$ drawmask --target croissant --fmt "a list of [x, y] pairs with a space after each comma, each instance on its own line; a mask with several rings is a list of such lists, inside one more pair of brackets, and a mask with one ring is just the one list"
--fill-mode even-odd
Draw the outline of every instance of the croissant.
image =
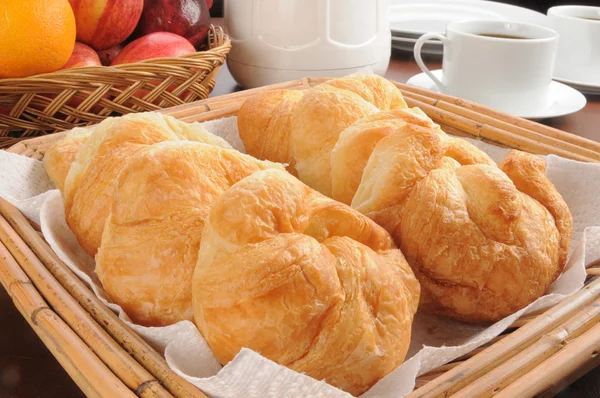
[[135, 323], [150, 326], [159, 326], [171, 324], [181, 320], [192, 320], [191, 280], [203, 234], [204, 221], [212, 204], [231, 185], [248, 175], [265, 168], [282, 166], [258, 160], [236, 151], [196, 142], [184, 141], [168, 141], [144, 147], [130, 160], [115, 181], [114, 197], [103, 232], [101, 245], [96, 256], [96, 272], [104, 288], [114, 302], [120, 305]]
[[[129, 159], [147, 146], [159, 142], [173, 140], [189, 140], [207, 143], [227, 148], [231, 148], [224, 140], [207, 132], [199, 123], [189, 124], [167, 116], [156, 113], [128, 114], [118, 118], [109, 118], [94, 127], [86, 140], [82, 135], [77, 139], [67, 137], [67, 143], [58, 143], [54, 150], [55, 154], [46, 161], [45, 166], [48, 174], [56, 176], [55, 181], [60, 186], [61, 176], [72, 158], [73, 153], [77, 151], [76, 157], [70, 166], [62, 190], [65, 207], [65, 214], [67, 223], [82, 247], [89, 255], [95, 255], [100, 245], [104, 224], [110, 208], [114, 189], [114, 181]], [[62, 151], [58, 148], [68, 148]]]
[[[361, 117], [383, 110], [407, 107], [401, 94], [391, 82], [376, 76], [359, 75], [331, 80], [304, 94], [300, 91], [286, 90], [271, 91], [266, 95], [260, 95], [246, 101], [238, 114], [239, 133], [247, 152], [255, 157], [289, 164], [288, 170], [315, 189], [330, 196], [331, 187], [327, 180], [329, 171], [328, 154], [337, 140], [337, 135], [345, 128]], [[302, 117], [302, 111], [318, 113], [319, 118], [306, 118], [302, 129], [294, 128]], [[302, 140], [305, 129], [311, 131], [310, 139]], [[332, 102], [343, 102], [343, 106], [330, 107]], [[309, 125], [313, 120], [316, 125]]]
[[330, 199], [309, 188], [283, 170], [269, 169], [252, 174], [235, 184], [214, 202], [207, 218], [192, 284], [193, 305], [195, 322], [217, 358], [225, 365], [245, 346], [270, 359], [297, 371], [327, 382], [357, 396], [401, 364], [409, 346], [412, 322], [419, 299], [419, 285], [403, 256], [384, 229], [348, 206]]
[[488, 322], [496, 321], [522, 308], [542, 295], [562, 271], [567, 257], [572, 231], [571, 214], [559, 193], [544, 175], [545, 162], [531, 155], [513, 150], [499, 167], [487, 164], [462, 165], [447, 154], [439, 136], [426, 129], [409, 125], [381, 140], [374, 150], [364, 170], [360, 186], [351, 205], [389, 230], [399, 244], [420, 281], [423, 291], [423, 309], [462, 320]]
[[[355, 77], [348, 77], [342, 85], [333, 80], [324, 88], [317, 86], [307, 91], [295, 105], [287, 108], [290, 122], [288, 132], [290, 138], [288, 155], [295, 161], [299, 179], [325, 194], [350, 205], [383, 226], [394, 238], [422, 285], [421, 305], [425, 310], [470, 322], [490, 322], [498, 320], [522, 308], [543, 294], [562, 271], [566, 262], [572, 234], [572, 217], [565, 202], [544, 174], [545, 161], [525, 153], [513, 151], [499, 167], [484, 153], [466, 141], [448, 135], [419, 109], [400, 106], [387, 111], [374, 108], [369, 100], [357, 99], [355, 90], [349, 89]], [[271, 103], [264, 112], [278, 112], [269, 91], [256, 96], [249, 104], [257, 119], [268, 119], [269, 115], [261, 114], [261, 103]], [[246, 144], [247, 120], [238, 117], [240, 136]], [[331, 91], [330, 86], [344, 86], [346, 90]], [[269, 141], [270, 137], [264, 134], [254, 140]], [[239, 113], [244, 114], [245, 103]]]

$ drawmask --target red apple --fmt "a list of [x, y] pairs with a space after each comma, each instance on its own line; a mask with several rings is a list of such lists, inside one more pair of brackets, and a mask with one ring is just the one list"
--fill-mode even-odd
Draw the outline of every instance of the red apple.
[[206, 40], [210, 23], [209, 7], [206, 0], [144, 0], [144, 9], [141, 17], [133, 36], [137, 38], [151, 33], [161, 31], [174, 33], [186, 38], [198, 49], [206, 45]]
[[96, 52], [90, 47], [80, 42], [76, 42], [74, 48], [73, 52], [71, 56], [67, 62], [61, 69], [65, 69], [78, 67], [93, 66], [102, 66], [99, 58]]
[[144, 0], [69, 0], [74, 12], [76, 20], [77, 36], [77, 40], [88, 44], [96, 50], [100, 50], [109, 48], [124, 41], [134, 30], [138, 22], [144, 6]]
[[175, 34], [167, 32], [155, 32], [142, 37], [130, 43], [116, 56], [111, 65], [116, 65], [128, 63], [132, 63], [148, 59], [167, 57], [175, 57], [196, 52], [194, 46], [185, 38]]
[[97, 53], [102, 64], [102, 65], [107, 66], [111, 65], [113, 61], [123, 48], [123, 44], [118, 44], [108, 49], [96, 51], [98, 52]]

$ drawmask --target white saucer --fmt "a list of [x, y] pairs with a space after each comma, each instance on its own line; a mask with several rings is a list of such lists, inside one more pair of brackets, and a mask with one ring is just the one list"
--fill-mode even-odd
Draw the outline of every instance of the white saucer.
[[577, 81], [572, 80], [556, 76], [554, 76], [553, 79], [559, 81], [572, 87], [585, 94], [600, 95], [600, 84], [595, 84]]
[[[533, 114], [515, 114], [513, 115], [527, 119], [536, 120], [558, 117], [574, 113], [582, 109], [587, 103], [585, 96], [578, 91], [564, 84], [552, 80], [550, 88], [550, 95], [552, 98], [552, 105], [546, 109], [541, 109]], [[412, 77], [408, 80], [407, 84], [436, 92], [440, 92], [435, 83], [424, 73], [422, 73]], [[442, 69], [431, 71], [438, 79], [442, 80], [443, 74]]]

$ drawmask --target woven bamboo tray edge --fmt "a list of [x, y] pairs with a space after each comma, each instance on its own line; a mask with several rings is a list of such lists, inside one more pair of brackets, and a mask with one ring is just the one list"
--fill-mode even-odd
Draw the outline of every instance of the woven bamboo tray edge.
[[[589, 282], [584, 289], [545, 312], [520, 319], [511, 326], [513, 332], [494, 339], [490, 344], [418, 378], [416, 389], [410, 397], [424, 397], [445, 396], [455, 392], [458, 396], [486, 396], [502, 393], [504, 389], [532, 396], [548, 390], [565, 378], [576, 374], [577, 368], [593, 363], [600, 348], [593, 337], [596, 330], [595, 324], [600, 318], [600, 278], [600, 268], [588, 268]], [[0, 242], [9, 247], [14, 244], [15, 234], [22, 239], [40, 261], [28, 256], [15, 261], [25, 269], [36, 263], [36, 269], [42, 273], [41, 267], [52, 274], [42, 279], [54, 278], [74, 300], [63, 299], [84, 309], [126, 352], [131, 352], [131, 341], [136, 341], [138, 352], [134, 359], [158, 381], [157, 385], [165, 386], [164, 392], [176, 396], [204, 396], [201, 392], [169, 370], [163, 360], [136, 335], [114, 316], [108, 316], [106, 307], [94, 302], [91, 291], [67, 269], [51, 250], [22, 214], [8, 203], [0, 199], [0, 213], [6, 222], [0, 221]], [[600, 145], [563, 132], [558, 133], [544, 126], [503, 115], [505, 119], [496, 119], [496, 111], [477, 112], [481, 107], [473, 103], [454, 113], [461, 100], [443, 97], [427, 92], [415, 93], [407, 86], [397, 83], [411, 106], [430, 105], [423, 110], [437, 122], [466, 136], [488, 140], [508, 146], [514, 141], [535, 153], [555, 153], [555, 149], [571, 158], [588, 161], [600, 161]], [[308, 78], [195, 102], [161, 111], [187, 121], [206, 121], [236, 114], [243, 101], [254, 93], [273, 88], [307, 89], [325, 80]], [[7, 151], [41, 159], [47, 147], [62, 137], [64, 132], [23, 141], [12, 147]], [[507, 123], [547, 139], [536, 147], [526, 140], [519, 142], [520, 129], [513, 132], [504, 130], [500, 127]], [[125, 372], [120, 376], [130, 388], [141, 396], [165, 396], [159, 388], [154, 391], [138, 391]], [[577, 142], [581, 141], [589, 148], [585, 155], [571, 151], [571, 146], [563, 144]], [[0, 272], [1, 283], [10, 282], [14, 275]], [[555, 334], [570, 324], [574, 325], [567, 334]], [[0, 248], [0, 267], [8, 262]], [[52, 292], [34, 290], [44, 299]], [[19, 310], [21, 297], [12, 296]], [[155, 361], [147, 361], [147, 356], [153, 353]], [[62, 315], [74, 309], [60, 309]], [[507, 134], [510, 139], [508, 145], [503, 141]], [[496, 129], [501, 130], [503, 134], [493, 135]], [[545, 371], [536, 373], [536, 369], [546, 367]], [[563, 364], [558, 367], [548, 366], [555, 363]], [[529, 380], [537, 380], [534, 386]], [[115, 334], [115, 328], [122, 331]], [[579, 361], [573, 361], [574, 354]]]

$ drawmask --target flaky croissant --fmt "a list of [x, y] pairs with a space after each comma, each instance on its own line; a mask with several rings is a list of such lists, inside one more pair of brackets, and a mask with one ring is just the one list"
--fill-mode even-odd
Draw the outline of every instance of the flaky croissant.
[[398, 242], [422, 285], [422, 305], [427, 310], [462, 320], [491, 322], [498, 320], [522, 308], [542, 295], [561, 272], [566, 262], [572, 231], [571, 214], [558, 192], [544, 175], [545, 162], [527, 153], [512, 151], [500, 166], [485, 164], [462, 164], [448, 155], [440, 137], [429, 129], [408, 125], [380, 141], [374, 150], [364, 170], [361, 184], [352, 202], [352, 206], [367, 215], [388, 230]]
[[251, 348], [266, 357], [299, 372], [321, 379], [357, 396], [402, 363], [409, 345], [412, 322], [419, 298], [419, 285], [401, 253], [385, 230], [348, 206], [330, 199], [309, 188], [284, 171], [271, 169], [253, 174], [235, 184], [214, 203], [207, 218], [192, 287], [195, 322], [217, 358], [225, 365], [244, 347]]
[[[466, 141], [447, 135], [419, 109], [400, 106], [387, 111], [381, 111], [366, 99], [357, 99], [354, 90], [332, 91], [329, 87], [337, 84], [329, 82], [327, 87], [316, 86], [305, 93], [295, 106], [289, 106], [289, 156], [295, 161], [299, 178], [310, 186], [336, 199], [349, 204], [381, 225], [394, 237], [422, 284], [422, 306], [430, 311], [467, 321], [496, 321], [527, 305], [544, 293], [565, 267], [572, 233], [572, 217], [565, 202], [544, 174], [545, 161], [521, 152], [512, 152], [499, 167], [484, 153]], [[271, 93], [265, 92], [250, 100], [249, 105], [257, 119], [269, 120], [269, 115], [260, 114], [261, 103], [270, 103], [264, 112], [276, 110]], [[238, 118], [238, 128], [245, 145], [248, 133], [245, 118]], [[344, 86], [352, 85], [353, 76], [344, 79]], [[270, 137], [263, 134], [259, 139], [268, 141]], [[308, 160], [308, 167], [299, 167]], [[251, 144], [247, 151], [253, 155]], [[244, 114], [245, 103], [239, 113]]]
[[237, 151], [191, 141], [168, 141], [144, 147], [130, 160], [114, 182], [114, 196], [102, 237], [102, 242], [96, 257], [96, 272], [104, 288], [115, 303], [119, 304], [135, 323], [150, 326], [159, 326], [171, 324], [181, 320], [192, 320], [191, 280], [203, 234], [204, 221], [213, 202], [235, 182], [257, 171], [271, 167], [283, 167], [270, 162], [260, 161]]
[[[315, 189], [326, 195], [331, 196], [331, 185], [329, 180], [329, 154], [336, 142], [340, 132], [361, 117], [383, 110], [398, 108], [405, 108], [406, 104], [401, 94], [391, 82], [377, 76], [358, 75], [331, 80], [305, 93], [291, 90], [281, 90], [271, 91], [264, 95], [259, 95], [246, 101], [238, 114], [239, 134], [244, 143], [247, 153], [258, 158], [289, 164], [288, 170]], [[318, 118], [304, 118], [304, 114], [317, 114]], [[306, 130], [311, 132], [309, 137], [304, 136]]]
[[[188, 140], [208, 143], [227, 148], [231, 148], [224, 140], [208, 132], [198, 123], [190, 124], [182, 122], [174, 118], [156, 113], [140, 113], [127, 115], [117, 118], [110, 118], [93, 127], [87, 138], [83, 132], [81, 136], [70, 137], [64, 142], [57, 143], [53, 155], [49, 157], [45, 164], [48, 174], [53, 177], [59, 188], [62, 175], [70, 162], [69, 170], [63, 185], [63, 197], [65, 204], [65, 214], [67, 222], [83, 249], [90, 255], [95, 255], [100, 245], [104, 224], [110, 208], [114, 189], [114, 181], [129, 159], [147, 146], [158, 142], [174, 140]], [[74, 152], [76, 152], [76, 160], [72, 161]]]

